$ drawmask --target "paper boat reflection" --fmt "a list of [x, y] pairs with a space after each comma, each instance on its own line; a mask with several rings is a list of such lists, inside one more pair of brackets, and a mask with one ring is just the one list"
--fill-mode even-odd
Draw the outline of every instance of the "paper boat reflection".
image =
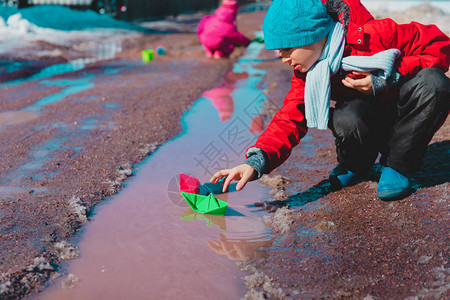
[[200, 214], [195, 212], [190, 208], [188, 208], [180, 218], [181, 220], [188, 221], [202, 220], [207, 222], [206, 223], [207, 227], [212, 227], [213, 224], [217, 226], [220, 229], [226, 231], [227, 228], [226, 225], [225, 217], [221, 215], [214, 215]]

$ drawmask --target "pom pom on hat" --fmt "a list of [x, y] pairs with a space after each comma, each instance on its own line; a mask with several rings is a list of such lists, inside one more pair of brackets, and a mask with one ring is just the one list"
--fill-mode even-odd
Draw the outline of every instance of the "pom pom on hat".
[[325, 5], [319, 0], [274, 0], [270, 6], [264, 19], [263, 26], [264, 37], [266, 48], [270, 50], [298, 47], [309, 45], [318, 42], [326, 36], [334, 25], [334, 22], [328, 14]]
[[223, 0], [222, 2], [222, 6], [229, 8], [236, 9], [240, 8], [239, 7], [239, 5], [238, 1], [234, 0]]

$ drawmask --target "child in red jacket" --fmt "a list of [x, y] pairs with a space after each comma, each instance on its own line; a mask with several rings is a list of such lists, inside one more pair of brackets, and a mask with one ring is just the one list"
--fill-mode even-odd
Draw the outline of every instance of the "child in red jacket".
[[[267, 128], [259, 137], [255, 145], [248, 149], [244, 163], [231, 169], [221, 170], [210, 179], [213, 183], [224, 177], [223, 191], [227, 190], [231, 180], [239, 180], [236, 189], [241, 190], [248, 181], [258, 178], [279, 166], [289, 157], [292, 149], [307, 132], [307, 127], [329, 128], [335, 136], [338, 165], [331, 173], [329, 179], [334, 187], [342, 188], [354, 184], [358, 178], [372, 167], [379, 153], [383, 154], [380, 161], [383, 167], [377, 190], [378, 196], [384, 200], [401, 199], [411, 192], [408, 176], [419, 169], [431, 138], [448, 116], [450, 97], [450, 79], [444, 75], [450, 63], [450, 39], [434, 25], [423, 25], [415, 22], [400, 25], [389, 19], [375, 20], [358, 0], [310, 0], [274, 0], [265, 17], [263, 27], [266, 49], [280, 49], [283, 62], [293, 67], [294, 73], [291, 82], [291, 88], [283, 104]], [[336, 101], [335, 108], [329, 108], [330, 97]]]
[[237, 29], [235, 22], [239, 6], [236, 0], [223, 0], [222, 6], [217, 9], [214, 15], [203, 17], [198, 26], [197, 32], [200, 43], [203, 45], [207, 58], [228, 58], [233, 51], [235, 47], [240, 45], [247, 46], [251, 41], [241, 33]]

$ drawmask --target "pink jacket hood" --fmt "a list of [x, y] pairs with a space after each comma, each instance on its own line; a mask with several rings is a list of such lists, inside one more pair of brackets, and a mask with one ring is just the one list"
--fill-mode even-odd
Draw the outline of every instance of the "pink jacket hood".
[[216, 15], [218, 19], [228, 22], [234, 22], [236, 19], [237, 13], [237, 9], [230, 8], [229, 6], [221, 6], [215, 11], [215, 15]]

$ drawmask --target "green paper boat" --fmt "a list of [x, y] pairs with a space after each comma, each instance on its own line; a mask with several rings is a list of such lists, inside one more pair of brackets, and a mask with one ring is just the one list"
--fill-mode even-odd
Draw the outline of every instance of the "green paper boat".
[[192, 209], [196, 212], [205, 214], [224, 215], [227, 208], [228, 207], [228, 203], [219, 199], [216, 199], [211, 193], [207, 196], [196, 194], [181, 192], [182, 195]]

